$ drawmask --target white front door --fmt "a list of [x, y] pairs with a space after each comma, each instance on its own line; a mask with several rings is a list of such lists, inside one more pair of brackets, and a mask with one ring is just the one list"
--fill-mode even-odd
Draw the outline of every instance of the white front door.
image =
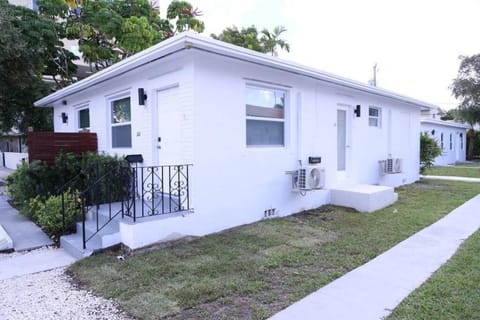
[[339, 183], [348, 179], [349, 162], [350, 152], [350, 122], [349, 111], [350, 107], [346, 105], [339, 105], [337, 108], [337, 119], [336, 123], [337, 131], [337, 174]]
[[181, 129], [182, 121], [182, 114], [179, 107], [178, 98], [178, 87], [174, 87], [163, 90], [157, 92], [158, 139], [157, 137], [158, 162], [159, 165], [177, 165], [181, 164], [182, 147], [181, 144], [182, 133]]

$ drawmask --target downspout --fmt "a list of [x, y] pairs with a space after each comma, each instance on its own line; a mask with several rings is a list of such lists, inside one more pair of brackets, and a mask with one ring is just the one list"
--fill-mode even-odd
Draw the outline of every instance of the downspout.
[[300, 167], [302, 164], [302, 154], [303, 156], [302, 147], [302, 112], [301, 93], [297, 91], [296, 97], [297, 121], [297, 159], [299, 163]]

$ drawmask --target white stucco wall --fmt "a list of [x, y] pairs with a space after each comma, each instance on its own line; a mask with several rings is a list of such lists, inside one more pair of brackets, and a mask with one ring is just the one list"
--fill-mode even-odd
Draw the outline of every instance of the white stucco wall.
[[[162, 154], [168, 146], [157, 140], [160, 131], [158, 108], [166, 100], [175, 102], [175, 122], [167, 125], [176, 132], [178, 161], [182, 163], [192, 163], [190, 198], [196, 213], [152, 223], [149, 227], [158, 230], [155, 237], [168, 237], [172, 234], [202, 235], [262, 219], [266, 210], [275, 209], [277, 215], [282, 216], [330, 203], [330, 188], [348, 184], [379, 184], [395, 186], [417, 181], [419, 169], [419, 126], [420, 109], [398, 101], [348, 89], [294, 74], [198, 51], [193, 50], [178, 53], [66, 98], [66, 106], [60, 101], [56, 103], [54, 111], [54, 125], [57, 132], [77, 132], [78, 109], [86, 106], [90, 107], [90, 132], [97, 132], [100, 152], [121, 155], [141, 153], [145, 160], [144, 165], [162, 165]], [[285, 145], [281, 147], [251, 147], [246, 145], [246, 125], [245, 104], [246, 84], [257, 84], [287, 91], [285, 114]], [[116, 149], [111, 147], [110, 108], [111, 100], [131, 95], [132, 123], [132, 149]], [[307, 164], [309, 156], [323, 157], [321, 166], [325, 168], [325, 189], [308, 192], [304, 195], [291, 191], [291, 177], [285, 172], [298, 169], [300, 161]], [[340, 107], [346, 109], [349, 128], [347, 142], [347, 171], [342, 173], [337, 172], [337, 111]], [[389, 157], [403, 158], [404, 170], [401, 174], [381, 176], [378, 161]], [[125, 243], [133, 248], [145, 245], [144, 240], [135, 238], [134, 226], [124, 226]], [[381, 108], [381, 127], [369, 127], [368, 106]], [[144, 88], [148, 96], [146, 106], [138, 106], [137, 88]], [[356, 105], [361, 105], [361, 117], [355, 117], [354, 111]], [[62, 123], [61, 112], [68, 113], [68, 123]], [[170, 95], [160, 95], [157, 102], [157, 92], [166, 92]]]
[[[156, 92], [172, 85], [179, 85], [179, 107], [188, 119], [194, 120], [186, 114], [192, 114], [193, 102], [191, 84], [193, 77], [193, 65], [180, 55], [174, 60], [166, 58], [161, 64], [156, 64], [154, 68], [150, 65], [141, 67], [124, 77], [115, 78], [108, 82], [98, 85], [92, 90], [82, 92], [64, 99], [66, 106], [60, 101], [55, 104], [54, 111], [54, 132], [78, 132], [78, 110], [86, 107], [90, 108], [90, 126], [89, 131], [97, 133], [98, 141], [98, 150], [112, 155], [124, 156], [130, 154], [143, 154], [145, 166], [158, 165], [157, 132]], [[132, 148], [113, 148], [111, 141], [110, 109], [112, 101], [131, 96], [131, 116]], [[148, 98], [144, 106], [138, 105], [138, 88], [144, 88]], [[63, 124], [61, 113], [66, 112], [68, 116], [68, 122]], [[192, 138], [192, 129], [187, 139], [191, 144]], [[191, 160], [191, 150], [188, 156], [186, 160]]]
[[[461, 124], [457, 127], [453, 124], [449, 122], [433, 121], [421, 121], [421, 132], [425, 133], [434, 138], [437, 142], [438, 146], [442, 147], [441, 138], [443, 133], [443, 143], [442, 154], [435, 159], [434, 165], [442, 165], [453, 164], [456, 162], [462, 162], [466, 160], [466, 135], [467, 129]], [[450, 136], [452, 140], [450, 144]]]

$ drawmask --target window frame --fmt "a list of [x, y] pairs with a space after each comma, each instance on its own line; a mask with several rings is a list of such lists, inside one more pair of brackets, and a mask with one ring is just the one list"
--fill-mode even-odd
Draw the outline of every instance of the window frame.
[[[273, 85], [269, 85], [247, 82], [244, 87], [245, 89], [244, 99], [245, 121], [245, 144], [247, 148], [263, 148], [267, 147], [280, 148], [286, 148], [286, 117], [288, 105], [289, 95], [289, 90], [286, 88]], [[282, 92], [284, 96], [283, 112], [282, 117], [274, 117], [250, 115], [246, 114], [248, 113], [247, 109], [249, 106], [252, 107], [264, 108], [267, 114], [268, 113], [274, 114], [274, 108], [265, 107], [252, 105], [247, 103], [247, 97], [248, 89], [261, 90], [269, 90], [275, 92]], [[282, 123], [283, 135], [281, 144], [254, 144], [248, 143], [248, 121], [268, 122], [275, 123]]]
[[[80, 132], [83, 131], [90, 131], [91, 126], [90, 111], [90, 106], [88, 105], [83, 105], [75, 109], [76, 119], [76, 130]], [[81, 117], [80, 112], [87, 110], [88, 110], [88, 127], [81, 127]]]
[[[132, 126], [132, 98], [130, 94], [126, 95], [123, 95], [111, 98], [108, 102], [109, 107], [108, 112], [109, 122], [110, 145], [112, 149], [130, 149], [133, 147]], [[126, 121], [117, 123], [113, 122], [113, 110], [115, 102], [119, 101], [129, 99], [129, 108], [130, 106], [129, 115], [129, 121]], [[130, 128], [130, 146], [114, 146], [114, 132], [113, 128], [123, 127], [127, 126], [131, 127]]]
[[[381, 128], [382, 126], [382, 108], [374, 106], [369, 106], [368, 109], [368, 125], [371, 127]], [[377, 110], [378, 114], [376, 116], [372, 116], [370, 113], [370, 110]], [[371, 124], [371, 120], [376, 120], [376, 125]]]

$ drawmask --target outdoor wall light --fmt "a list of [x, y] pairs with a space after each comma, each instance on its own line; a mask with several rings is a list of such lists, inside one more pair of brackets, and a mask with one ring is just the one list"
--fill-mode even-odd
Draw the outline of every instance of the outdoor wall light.
[[61, 113], [62, 123], [67, 123], [68, 121], [68, 114], [64, 112]]
[[66, 100], [62, 100], [62, 105], [66, 106], [67, 105], [67, 101]]
[[435, 130], [432, 130], [431, 132], [432, 136], [435, 135]]
[[460, 138], [463, 138], [463, 133], [460, 133]]
[[354, 112], [356, 116], [356, 117], [360, 117], [361, 115], [361, 105], [356, 105], [356, 107], [354, 111]]
[[144, 106], [145, 104], [146, 99], [147, 101], [147, 96], [145, 92], [144, 88], [138, 88], [138, 104]]

